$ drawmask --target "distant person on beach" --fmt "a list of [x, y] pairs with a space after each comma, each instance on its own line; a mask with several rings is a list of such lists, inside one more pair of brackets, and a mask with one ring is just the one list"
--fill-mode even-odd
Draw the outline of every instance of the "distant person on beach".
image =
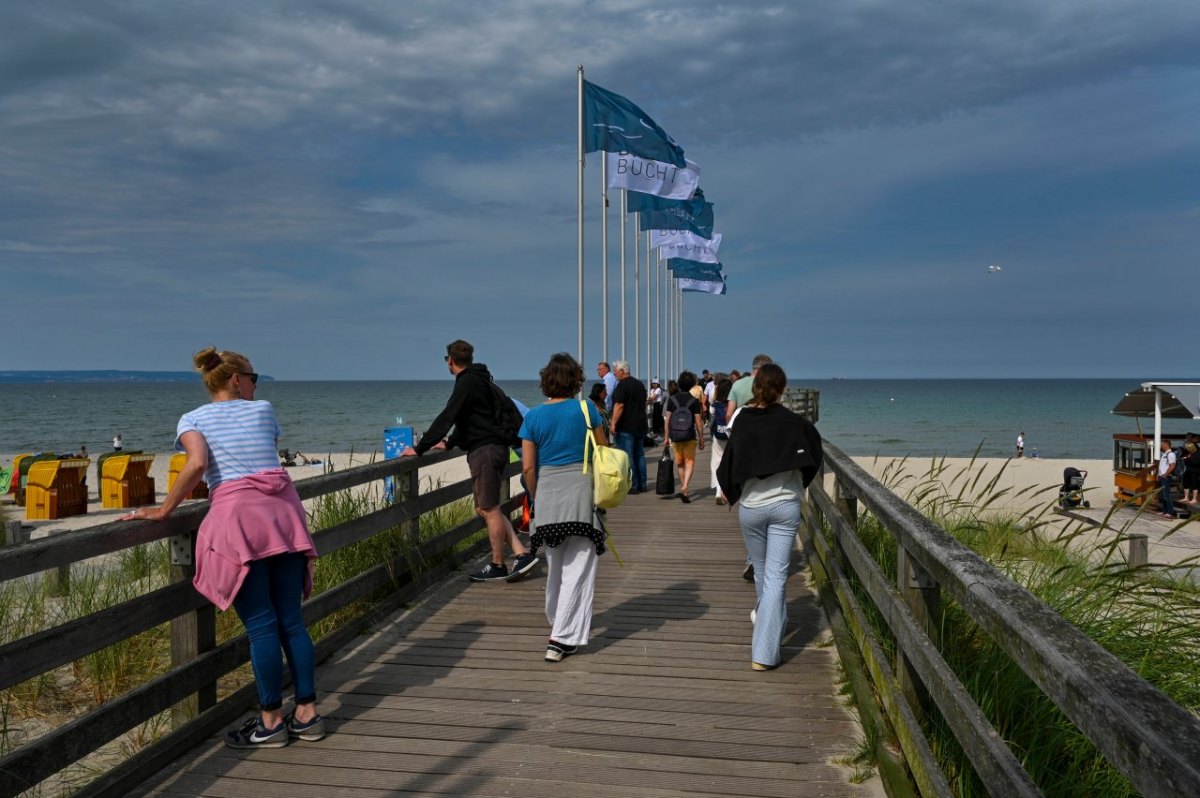
[[1173, 503], [1172, 490], [1173, 476], [1177, 466], [1177, 456], [1173, 450], [1170, 439], [1163, 438], [1160, 445], [1160, 458], [1157, 471], [1157, 483], [1161, 511], [1160, 514], [1173, 520], [1178, 517]]
[[613, 408], [613, 396], [617, 386], [618, 378], [613, 372], [608, 362], [602, 361], [597, 366], [597, 373], [604, 383], [607, 391], [607, 396], [605, 408], [607, 412], [611, 415]]
[[678, 498], [685, 504], [690, 503], [689, 484], [694, 471], [697, 449], [704, 449], [704, 439], [701, 402], [692, 395], [691, 391], [696, 385], [696, 375], [689, 371], [683, 371], [677, 381], [677, 390], [666, 402], [663, 414], [668, 436], [674, 449], [679, 489], [673, 498]]
[[[509, 519], [500, 509], [501, 474], [509, 461], [508, 441], [497, 423], [498, 388], [493, 390], [493, 379], [485, 365], [473, 363], [473, 345], [461, 339], [447, 345], [444, 359], [451, 374], [455, 376], [455, 385], [447, 404], [415, 446], [405, 448], [401, 456], [418, 456], [427, 451], [458, 447], [466, 450], [477, 514], [485, 520], [492, 554], [490, 563], [478, 572], [467, 577], [472, 581], [517, 581], [538, 563], [538, 558], [521, 543]], [[515, 557], [511, 573], [504, 563], [504, 549], [507, 541]]]
[[89, 456], [87, 447], [85, 444], [81, 444], [77, 456], [82, 459], [86, 459]]
[[[293, 484], [276, 457], [281, 431], [271, 403], [253, 398], [258, 377], [245, 355], [210, 347], [195, 354], [194, 362], [213, 401], [183, 415], [177, 425], [176, 449], [186, 452], [186, 461], [162, 506], [140, 508], [120, 520], [165, 520], [203, 477], [210, 487], [210, 508], [200, 525], [196, 542], [195, 589], [224, 611], [233, 606], [247, 631], [261, 712], [224, 737], [230, 748], [280, 748], [293, 739], [316, 741], [325, 737], [325, 722], [316, 710], [314, 645], [302, 618], [301, 601], [311, 593], [313, 564], [317, 554], [306, 523], [306, 513]], [[283, 665], [284, 653], [293, 683], [295, 710], [288, 715], [283, 712]]]
[[1016, 458], [1022, 458], [1024, 454], [1025, 444], [1024, 436], [1025, 434], [1023, 431], [1018, 434], [1016, 441]]
[[122, 435], [118, 433], [114, 437], [112, 443], [112, 447], [114, 452], [121, 452], [123, 449], [123, 442]]
[[719, 485], [730, 503], [740, 503], [739, 516], [748, 555], [752, 560], [757, 602], [750, 619], [754, 625], [752, 640], [752, 669], [760, 672], [780, 665], [782, 639], [787, 624], [786, 585], [799, 526], [803, 493], [820, 469], [823, 455], [821, 437], [810, 421], [780, 405], [788, 381], [782, 367], [767, 362], [757, 369], [750, 402], [739, 410], [733, 432], [729, 436], [718, 472]]
[[1188, 504], [1200, 504], [1200, 448], [1194, 440], [1188, 440], [1184, 445], [1184, 462], [1186, 466], [1181, 482], [1183, 490], [1182, 502]]
[[593, 474], [583, 470], [587, 434], [591, 434], [597, 446], [608, 445], [597, 407], [593, 402], [573, 399], [583, 382], [583, 368], [570, 354], [557, 353], [540, 372], [540, 388], [548, 401], [530, 410], [521, 426], [523, 474], [528, 494], [535, 507], [531, 546], [545, 546], [546, 563], [545, 613], [551, 628], [544, 660], [557, 663], [589, 642], [595, 579], [599, 556], [605, 552], [606, 529], [593, 503]]
[[647, 430], [647, 420], [644, 410], [647, 400], [647, 390], [641, 381], [631, 375], [629, 363], [620, 359], [613, 364], [618, 381], [613, 397], [613, 408], [611, 424], [612, 437], [616, 446], [629, 454], [632, 473], [631, 495], [647, 491], [646, 465], [644, 441]]

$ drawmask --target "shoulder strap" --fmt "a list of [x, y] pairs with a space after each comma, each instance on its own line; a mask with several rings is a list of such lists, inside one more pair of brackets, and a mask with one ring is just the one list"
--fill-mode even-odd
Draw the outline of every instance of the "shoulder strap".
[[584, 474], [588, 473], [589, 459], [590, 452], [589, 445], [595, 449], [596, 445], [593, 435], [592, 429], [593, 429], [588, 411], [586, 400], [580, 400], [579, 404], [585, 418], [585, 425], [587, 428], [585, 432], [584, 451], [582, 470]]

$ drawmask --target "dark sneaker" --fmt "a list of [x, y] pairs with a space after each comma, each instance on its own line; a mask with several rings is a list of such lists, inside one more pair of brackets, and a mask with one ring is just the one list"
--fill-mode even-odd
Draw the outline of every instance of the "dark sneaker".
[[742, 578], [747, 581], [752, 583], [754, 580], [754, 567], [752, 563], [747, 563], [742, 573]]
[[691, 503], [690, 497], [686, 494], [680, 494], [680, 498], [683, 503], [687, 504]]
[[289, 738], [314, 742], [323, 739], [326, 735], [324, 718], [318, 715], [305, 724], [296, 721], [293, 714], [289, 714], [285, 720]]
[[566, 657], [576, 653], [577, 647], [560, 643], [556, 641], [551, 640], [547, 648], [545, 656], [545, 661], [550, 662], [559, 662]]
[[515, 558], [511, 572], [507, 577], [505, 581], [512, 582], [520, 581], [519, 580], [539, 563], [540, 559], [532, 552], [528, 552]]
[[509, 576], [509, 572], [506, 566], [502, 564], [498, 565], [489, 562], [483, 569], [476, 573], [468, 576], [469, 581], [479, 582], [505, 580]]
[[275, 729], [266, 729], [262, 724], [260, 718], [255, 717], [248, 720], [239, 728], [227, 733], [225, 737], [225, 743], [228, 747], [238, 749], [267, 748], [278, 748], [287, 747], [289, 739], [287, 721], [280, 723]]

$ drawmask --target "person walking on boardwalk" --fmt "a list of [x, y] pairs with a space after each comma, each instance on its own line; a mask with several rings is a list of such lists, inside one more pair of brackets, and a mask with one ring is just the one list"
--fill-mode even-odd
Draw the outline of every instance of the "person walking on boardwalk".
[[765, 354], [757, 354], [753, 359], [751, 372], [744, 376], [734, 378], [729, 397], [730, 404], [727, 409], [728, 417], [732, 417], [733, 412], [739, 407], [743, 407], [749, 403], [752, 397], [752, 387], [754, 378], [761, 366], [773, 362], [772, 358]]
[[613, 407], [611, 423], [612, 436], [616, 446], [629, 455], [632, 472], [631, 495], [647, 491], [646, 465], [644, 442], [647, 431], [647, 420], [644, 410], [647, 399], [647, 391], [642, 382], [631, 376], [628, 361], [616, 360], [613, 365], [618, 381], [613, 397]]
[[691, 501], [688, 491], [695, 464], [697, 449], [704, 449], [704, 440], [701, 402], [690, 393], [696, 385], [696, 375], [689, 371], [682, 371], [677, 381], [678, 391], [671, 396], [664, 408], [664, 420], [671, 444], [675, 451], [676, 465], [679, 482], [679, 491], [676, 495], [685, 504]]
[[614, 395], [618, 382], [618, 378], [607, 361], [602, 361], [597, 366], [597, 373], [605, 385], [607, 392], [607, 398], [605, 401], [605, 410], [611, 416], [613, 408], [614, 399]]
[[724, 375], [719, 375], [712, 381], [716, 386], [711, 404], [712, 428], [712, 450], [710, 468], [710, 484], [715, 493], [715, 504], [724, 506], [726, 502], [717, 478], [717, 471], [721, 461], [728, 436], [730, 419], [728, 408], [728, 396], [733, 382]]
[[[418, 456], [427, 451], [457, 447], [466, 450], [477, 514], [485, 520], [491, 549], [491, 561], [478, 572], [467, 577], [472, 581], [516, 581], [538, 564], [539, 559], [521, 543], [509, 519], [500, 508], [501, 473], [509, 461], [508, 440], [498, 421], [501, 415], [497, 402], [508, 399], [493, 384], [492, 376], [484, 364], [475, 364], [473, 360], [474, 347], [462, 339], [447, 344], [445, 359], [448, 369], [455, 377], [455, 385], [447, 404], [415, 446], [405, 448], [401, 456]], [[504, 563], [504, 549], [507, 541], [515, 557], [511, 572]]]
[[[274, 748], [286, 746], [291, 738], [316, 742], [325, 736], [325, 722], [316, 709], [314, 645], [302, 618], [301, 601], [311, 593], [313, 564], [317, 553], [306, 523], [306, 513], [289, 476], [277, 459], [277, 442], [282, 434], [271, 403], [253, 398], [258, 377], [245, 355], [209, 347], [195, 354], [194, 362], [213, 401], [182, 415], [177, 426], [176, 448], [186, 452], [185, 464], [162, 505], [137, 509], [120, 520], [165, 520], [203, 477], [210, 487], [210, 508], [197, 532], [194, 587], [223, 611], [232, 605], [246, 628], [261, 713], [225, 736], [225, 744], [233, 748]], [[295, 710], [283, 715], [283, 653], [293, 680]]]
[[651, 381], [646, 404], [651, 408], [651, 428], [653, 436], [657, 439], [661, 439], [664, 434], [663, 405], [663, 392], [660, 381], [656, 378]]
[[597, 445], [608, 445], [598, 408], [589, 400], [577, 401], [573, 399], [583, 382], [582, 366], [569, 354], [557, 353], [540, 372], [540, 387], [548, 402], [528, 411], [519, 433], [522, 440], [522, 468], [528, 494], [535, 508], [531, 546], [544, 546], [547, 562], [545, 609], [551, 629], [544, 660], [557, 663], [589, 641], [597, 559], [604, 553], [606, 536], [603, 523], [593, 501], [593, 474], [583, 470], [587, 435], [592, 435]]
[[752, 643], [752, 668], [759, 671], [774, 668], [780, 663], [781, 642], [787, 621], [786, 583], [800, 520], [802, 494], [820, 469], [823, 457], [821, 437], [810, 421], [780, 405], [787, 383], [785, 371], [776, 364], [761, 364], [754, 378], [751, 402], [740, 410], [717, 472], [721, 490], [731, 503], [740, 502], [739, 517], [748, 554], [753, 564], [757, 604], [751, 617], [754, 624]]

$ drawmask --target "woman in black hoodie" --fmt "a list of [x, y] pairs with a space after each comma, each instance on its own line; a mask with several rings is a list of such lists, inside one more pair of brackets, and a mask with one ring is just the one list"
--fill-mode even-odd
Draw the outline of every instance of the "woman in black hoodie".
[[780, 661], [781, 640], [787, 623], [786, 582], [800, 519], [800, 504], [805, 489], [819, 471], [822, 460], [821, 437], [812, 423], [779, 404], [787, 384], [785, 371], [774, 363], [760, 366], [752, 385], [753, 399], [747, 406], [738, 410], [730, 424], [725, 450], [717, 474], [721, 490], [731, 504], [740, 501], [739, 516], [748, 553], [754, 568], [757, 603], [751, 618], [753, 622], [752, 669], [761, 671], [776, 667]]

